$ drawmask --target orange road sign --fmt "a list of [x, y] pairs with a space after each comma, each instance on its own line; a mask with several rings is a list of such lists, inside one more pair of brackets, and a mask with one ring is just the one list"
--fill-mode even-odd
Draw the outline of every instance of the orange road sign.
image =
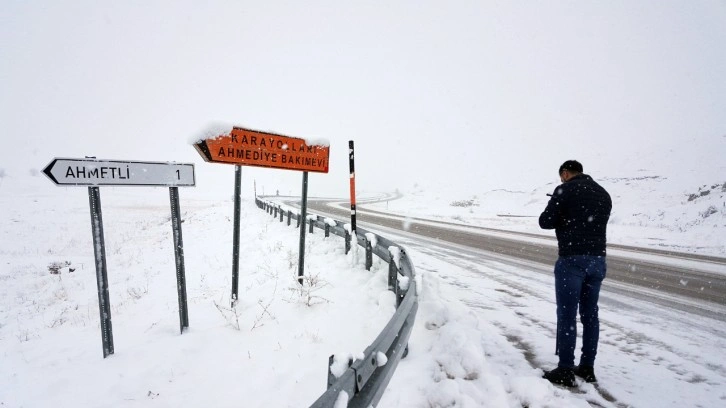
[[329, 146], [308, 144], [305, 139], [291, 137], [237, 127], [234, 127], [231, 132], [197, 142], [194, 146], [206, 162], [210, 162], [284, 169], [302, 171], [328, 173], [329, 165]]

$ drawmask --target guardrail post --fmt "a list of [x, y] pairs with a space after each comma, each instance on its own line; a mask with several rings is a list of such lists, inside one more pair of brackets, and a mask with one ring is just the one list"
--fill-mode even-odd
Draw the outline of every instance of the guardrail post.
[[373, 262], [372, 259], [372, 244], [370, 240], [369, 240], [367, 236], [365, 240], [366, 244], [365, 248], [366, 252], [366, 258], [365, 262], [366, 270], [370, 271]]
[[331, 366], [333, 365], [334, 361], [334, 355], [330, 355], [332, 356], [329, 356], [328, 370], [327, 383], [327, 388], [329, 388], [335, 383], [336, 379], [331, 370]]
[[395, 289], [396, 296], [396, 307], [398, 308], [403, 300], [407, 292], [407, 290], [402, 289], [400, 286], [400, 282], [396, 281], [396, 291]]
[[395, 293], [396, 289], [397, 281], [399, 270], [394, 260], [394, 255], [389, 250], [391, 260], [390, 261], [389, 266], [388, 285], [388, 289]]
[[283, 222], [284, 214], [283, 210], [282, 209], [281, 207], [280, 209], [280, 213], [279, 211], [280, 218], [280, 222]]
[[[327, 388], [330, 388], [337, 380], [337, 378], [332, 374], [331, 369], [332, 366], [334, 362], [334, 355], [330, 355], [329, 358], [328, 369]], [[354, 363], [353, 359], [349, 359], [347, 364], [350, 368]]]
[[314, 220], [312, 219], [310, 219], [309, 232], [310, 233], [312, 234], [313, 232], [314, 224]]
[[325, 236], [326, 238], [329, 237], [330, 233], [330, 226], [326, 221], [325, 226]]
[[289, 210], [288, 209], [287, 218], [287, 226], [290, 226], [291, 224], [291, 216], [292, 212]]
[[278, 209], [277, 207], [273, 207], [274, 212], [273, 217], [275, 217], [276, 218], [278, 213]]
[[[396, 307], [400, 306], [400, 305], [404, 298], [407, 293], [408, 289], [403, 290], [400, 286], [400, 281], [396, 280], [395, 288], [396, 300]], [[401, 248], [399, 262], [403, 262], [403, 258], [407, 256], [406, 252]], [[415, 277], [411, 276], [409, 279], [413, 279]], [[410, 280], [407, 289], [411, 284]]]
[[296, 228], [300, 228], [300, 216], [299, 213], [296, 220], [297, 222]]
[[346, 255], [350, 252], [351, 248], [351, 235], [350, 233], [346, 228], [345, 233], [345, 253]]

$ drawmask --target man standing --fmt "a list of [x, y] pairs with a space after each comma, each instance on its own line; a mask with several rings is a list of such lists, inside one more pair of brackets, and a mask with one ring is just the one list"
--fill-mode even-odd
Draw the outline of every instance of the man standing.
[[[555, 229], [558, 242], [559, 256], [554, 268], [557, 311], [557, 325], [556, 354], [560, 355], [557, 369], [545, 372], [543, 377], [555, 384], [575, 386], [575, 374], [588, 382], [596, 382], [593, 367], [597, 350], [599, 334], [598, 301], [601, 284], [606, 274], [606, 229], [612, 206], [610, 195], [588, 175], [584, 174], [582, 165], [574, 160], [568, 160], [560, 166], [559, 173], [562, 184], [555, 189], [547, 206], [539, 218], [539, 226], [544, 229]], [[578, 366], [574, 365], [576, 344], [578, 307], [583, 330], [580, 361]]]

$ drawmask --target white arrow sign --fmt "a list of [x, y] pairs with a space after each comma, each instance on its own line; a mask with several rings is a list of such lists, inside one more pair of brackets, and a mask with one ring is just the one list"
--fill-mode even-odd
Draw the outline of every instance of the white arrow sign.
[[80, 159], [56, 158], [42, 171], [57, 185], [96, 186], [167, 186], [171, 187], [186, 186], [195, 186], [194, 165], [189, 163], [124, 161], [114, 160]]

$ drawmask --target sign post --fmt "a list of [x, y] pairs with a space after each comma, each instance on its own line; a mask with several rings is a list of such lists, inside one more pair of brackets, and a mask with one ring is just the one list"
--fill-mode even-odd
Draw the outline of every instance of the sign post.
[[301, 207], [301, 213], [300, 217], [302, 221], [300, 231], [300, 244], [299, 253], [298, 276], [298, 284], [303, 285], [304, 267], [305, 240], [306, 236], [307, 210], [308, 173], [309, 172], [305, 171], [303, 173]]
[[171, 215], [174, 240], [179, 305], [180, 327], [182, 333], [188, 326], [188, 316], [181, 225], [178, 196], [178, 186], [195, 186], [194, 164], [108, 160], [55, 158], [42, 172], [57, 185], [66, 186], [88, 186], [98, 292], [104, 358], [114, 353], [114, 349], [103, 228], [99, 186], [166, 186], [170, 187]]
[[233, 237], [233, 257], [232, 266], [233, 270], [232, 275], [232, 285], [231, 306], [234, 307], [238, 299], [239, 265], [240, 237], [240, 222], [241, 200], [241, 166], [235, 164], [235, 179], [234, 202], [234, 214]]
[[183, 333], [184, 329], [189, 327], [186, 285], [182, 233], [180, 212], [178, 187], [169, 187], [170, 196], [171, 218], [175, 252], [175, 259], [177, 282], [179, 311], [180, 323], [180, 333]]
[[105, 247], [100, 197], [100, 192], [98, 187], [88, 187], [93, 240], [99, 304], [102, 344], [104, 358], [114, 353], [112, 325], [109, 295]]
[[[327, 142], [320, 142], [238, 127], [233, 127], [230, 131], [199, 141], [193, 145], [206, 162], [233, 164], [237, 166], [253, 166], [292, 170], [303, 172], [303, 191], [301, 223], [301, 249], [298, 281], [302, 282], [304, 254], [304, 236], [307, 199], [308, 172], [328, 173], [329, 165], [329, 146]], [[233, 243], [233, 280], [232, 299], [233, 304], [237, 299], [238, 255], [234, 251], [238, 249], [238, 245]], [[240, 210], [237, 203], [239, 193], [235, 192], [235, 225], [237, 225]], [[235, 231], [235, 238], [239, 232]]]

